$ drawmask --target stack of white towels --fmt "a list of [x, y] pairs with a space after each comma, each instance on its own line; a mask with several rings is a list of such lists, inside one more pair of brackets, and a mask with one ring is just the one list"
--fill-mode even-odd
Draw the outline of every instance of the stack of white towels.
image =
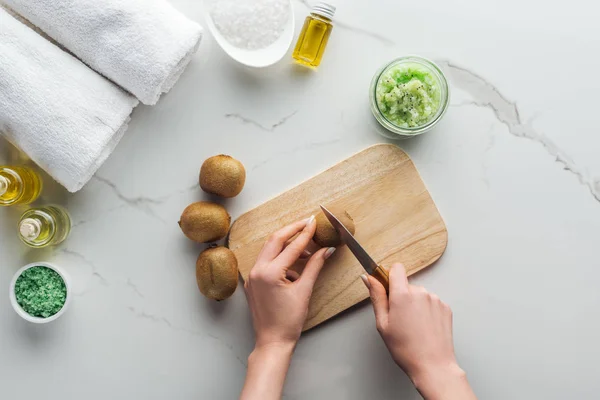
[[112, 152], [126, 129], [132, 110], [139, 102], [152, 105], [173, 86], [197, 49], [202, 36], [202, 27], [185, 17], [164, 0], [0, 0], [5, 2], [8, 7], [41, 30], [56, 43], [52, 42], [18, 20], [0, 6], [0, 133], [22, 150], [36, 163], [70, 191], [75, 192], [82, 188]]

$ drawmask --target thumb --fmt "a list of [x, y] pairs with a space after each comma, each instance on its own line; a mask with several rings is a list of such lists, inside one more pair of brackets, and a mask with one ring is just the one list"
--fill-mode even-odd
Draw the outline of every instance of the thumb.
[[314, 286], [320, 272], [327, 259], [332, 255], [336, 248], [322, 248], [311, 256], [304, 269], [298, 281], [299, 284], [303, 286], [311, 292]]
[[386, 290], [382, 284], [375, 278], [369, 275], [363, 274], [361, 278], [369, 290], [370, 295], [372, 302], [376, 320], [378, 329], [379, 330], [386, 326], [387, 326], [389, 310], [389, 304]]

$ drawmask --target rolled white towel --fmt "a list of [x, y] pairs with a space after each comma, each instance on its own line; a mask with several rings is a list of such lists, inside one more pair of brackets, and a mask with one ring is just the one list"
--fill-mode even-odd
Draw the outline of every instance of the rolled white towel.
[[0, 8], [0, 133], [22, 150], [43, 169], [71, 192], [79, 190], [92, 176], [110, 154], [124, 133], [132, 110], [138, 103], [137, 99], [98, 74], [74, 57], [48, 41]]
[[95, 70], [135, 95], [143, 104], [155, 105], [161, 94], [170, 90], [175, 83], [197, 49], [202, 35], [202, 28], [196, 23], [188, 19], [164, 0], [3, 0], [7, 5], [27, 19]]

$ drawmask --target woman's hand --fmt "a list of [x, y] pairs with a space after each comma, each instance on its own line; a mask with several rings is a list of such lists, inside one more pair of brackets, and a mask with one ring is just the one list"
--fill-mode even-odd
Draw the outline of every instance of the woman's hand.
[[245, 285], [248, 300], [252, 315], [256, 338], [256, 346], [260, 347], [272, 345], [295, 345], [300, 336], [308, 311], [308, 306], [314, 285], [325, 260], [334, 252], [335, 248], [323, 248], [310, 257], [301, 276], [289, 269], [305, 252], [307, 247], [315, 233], [316, 225], [314, 216], [306, 220], [296, 222], [281, 229], [270, 236], [260, 253]]
[[297, 222], [283, 228], [272, 235], [265, 244], [245, 284], [245, 288], [252, 315], [256, 338], [256, 346], [249, 359], [246, 381], [240, 399], [245, 400], [273, 400], [280, 399], [293, 350], [300, 336], [308, 311], [308, 306], [314, 285], [325, 260], [334, 252], [335, 248], [323, 248], [310, 257], [301, 275], [289, 269], [301, 256], [306, 255], [306, 248], [315, 233], [316, 226], [314, 216], [306, 220]]
[[375, 313], [377, 328], [394, 360], [406, 373], [426, 400], [439, 399], [449, 400], [458, 399], [464, 400], [476, 399], [467, 382], [465, 374], [458, 365], [455, 356], [452, 331], [452, 310], [436, 296], [423, 288], [409, 284], [404, 267], [400, 264], [394, 264], [389, 272], [390, 284], [388, 297], [384, 288], [374, 277], [363, 275], [363, 280], [369, 289]]

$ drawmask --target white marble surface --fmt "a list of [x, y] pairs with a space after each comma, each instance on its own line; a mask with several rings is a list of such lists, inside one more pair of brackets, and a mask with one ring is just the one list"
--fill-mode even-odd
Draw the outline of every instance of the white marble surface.
[[[235, 399], [242, 385], [246, 361], [253, 344], [252, 326], [242, 289], [229, 300], [218, 304], [204, 299], [196, 289], [194, 263], [203, 246], [195, 245], [182, 236], [176, 222], [186, 204], [206, 197], [196, 186], [197, 172], [205, 157], [224, 152], [241, 159], [249, 171], [245, 191], [226, 205], [234, 217], [362, 149], [386, 140], [376, 134], [368, 108], [367, 89], [375, 69], [396, 56], [414, 53], [437, 59], [452, 83], [452, 106], [438, 129], [416, 139], [399, 143], [412, 157], [447, 223], [450, 237], [447, 252], [437, 264], [412, 280], [439, 294], [454, 309], [456, 351], [480, 399], [539, 399], [596, 398], [598, 391], [600, 264], [597, 251], [600, 237], [600, 137], [597, 124], [599, 84], [595, 76], [600, 69], [598, 9], [591, 1], [549, 2], [525, 0], [396, 2], [376, 0], [341, 3], [337, 23], [321, 68], [316, 73], [292, 67], [289, 57], [272, 68], [251, 71], [230, 61], [209, 36], [176, 87], [154, 107], [138, 106], [125, 138], [94, 180], [74, 196], [49, 183], [43, 201], [65, 204], [75, 220], [72, 235], [64, 245], [49, 251], [29, 251], [16, 239], [14, 225], [20, 209], [0, 209], [0, 397], [26, 399]], [[371, 307], [366, 304], [305, 335], [299, 344], [285, 388], [285, 399], [415, 399], [420, 397], [391, 361], [376, 332]], [[76, 295], [68, 314], [51, 325], [35, 327], [19, 319], [8, 302], [8, 282], [20, 265], [43, 259], [62, 265], [73, 277]], [[198, 0], [175, 0], [174, 4], [192, 18], [203, 21]], [[308, 11], [298, 0], [293, 3], [299, 25]], [[2, 162], [14, 161], [15, 153], [3, 142]]]

